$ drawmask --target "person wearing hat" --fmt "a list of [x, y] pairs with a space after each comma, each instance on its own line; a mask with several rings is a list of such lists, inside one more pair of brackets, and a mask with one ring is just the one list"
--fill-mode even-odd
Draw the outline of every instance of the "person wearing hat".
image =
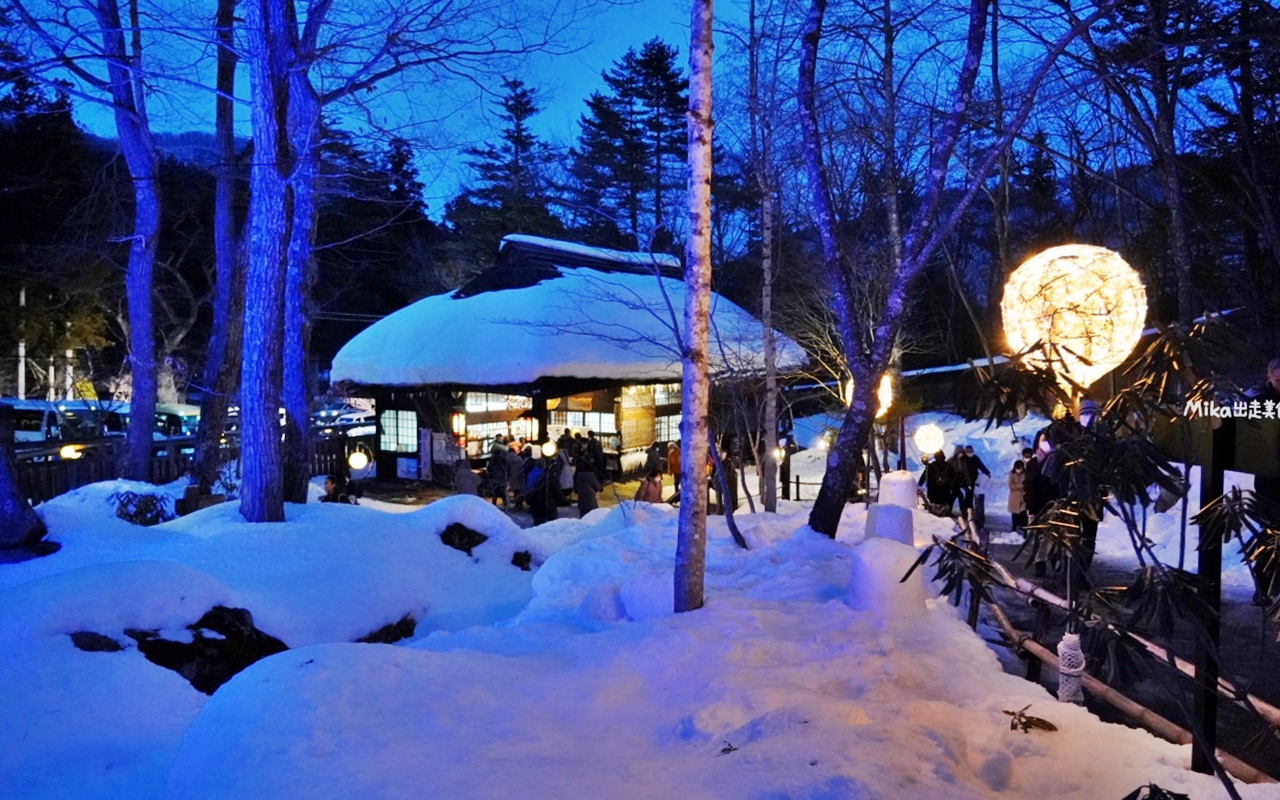
[[[1087, 588], [1088, 582], [1082, 572], [1090, 567], [1096, 548], [1097, 533], [1103, 510], [1100, 506], [1089, 506], [1082, 503], [1080, 507], [1080, 517], [1081, 547], [1077, 564], [1073, 561], [1076, 574], [1073, 583], [1076, 587]], [[1077, 414], [1077, 421], [1082, 432], [1090, 430], [1101, 417], [1100, 405], [1091, 399], [1085, 398], [1080, 402]]]
[[1100, 417], [1101, 411], [1098, 403], [1088, 398], [1084, 398], [1080, 403], [1077, 415], [1077, 420], [1081, 428], [1088, 428]]

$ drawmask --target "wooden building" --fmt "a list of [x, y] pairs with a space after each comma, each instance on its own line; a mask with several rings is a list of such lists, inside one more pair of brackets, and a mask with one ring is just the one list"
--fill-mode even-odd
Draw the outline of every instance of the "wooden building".
[[[427, 478], [434, 464], [465, 455], [483, 460], [495, 435], [520, 436], [535, 442], [558, 437], [562, 431], [596, 432], [623, 471], [631, 468], [651, 442], [679, 439], [681, 360], [677, 337], [683, 321], [684, 287], [679, 259], [666, 255], [622, 252], [514, 234], [503, 239], [498, 264], [455, 292], [427, 297], [376, 322], [345, 345], [334, 358], [331, 379], [351, 393], [374, 397], [379, 414], [379, 474]], [[763, 371], [760, 322], [730, 300], [712, 294], [712, 374], [744, 375]], [[776, 332], [780, 369], [799, 365], [806, 357], [797, 345]]]

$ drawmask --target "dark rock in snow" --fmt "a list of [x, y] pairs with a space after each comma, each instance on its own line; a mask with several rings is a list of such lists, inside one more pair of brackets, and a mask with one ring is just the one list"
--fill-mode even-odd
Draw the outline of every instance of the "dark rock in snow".
[[251, 613], [246, 610], [216, 606], [188, 628], [193, 632], [193, 640], [189, 643], [164, 640], [154, 631], [126, 630], [126, 634], [138, 641], [138, 648], [148, 660], [179, 673], [199, 691], [210, 694], [240, 671], [262, 658], [289, 649], [283, 642], [259, 630], [254, 626]]
[[18, 563], [51, 554], [60, 550], [61, 544], [55, 541], [41, 540], [26, 545], [10, 546], [0, 546], [0, 564], [13, 563]]
[[488, 540], [488, 536], [470, 529], [459, 523], [452, 523], [444, 529], [440, 536], [442, 542], [447, 545], [463, 552], [470, 556], [474, 547]]
[[531, 554], [527, 551], [518, 551], [513, 554], [511, 563], [522, 570], [527, 571], [531, 571]]
[[391, 644], [411, 637], [416, 629], [416, 621], [412, 615], [407, 614], [397, 622], [386, 625], [355, 641], [359, 643], [378, 643]]
[[70, 634], [73, 643], [78, 649], [88, 652], [118, 652], [124, 649], [123, 645], [108, 636], [90, 631], [78, 631]]

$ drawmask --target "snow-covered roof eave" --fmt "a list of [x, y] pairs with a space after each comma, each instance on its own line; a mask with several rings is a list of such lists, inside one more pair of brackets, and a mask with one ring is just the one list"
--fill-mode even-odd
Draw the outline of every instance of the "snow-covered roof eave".
[[[445, 385], [511, 387], [558, 379], [612, 383], [672, 383], [681, 380], [680, 354], [673, 330], [683, 307], [684, 283], [669, 278], [561, 267], [554, 278], [529, 286], [489, 291], [465, 297], [447, 293], [425, 298], [378, 321], [352, 339], [334, 358], [331, 380], [369, 386]], [[713, 295], [711, 370], [714, 376], [763, 371], [759, 321], [724, 297]], [[776, 334], [781, 369], [797, 366], [805, 360], [804, 352], [784, 335]]]

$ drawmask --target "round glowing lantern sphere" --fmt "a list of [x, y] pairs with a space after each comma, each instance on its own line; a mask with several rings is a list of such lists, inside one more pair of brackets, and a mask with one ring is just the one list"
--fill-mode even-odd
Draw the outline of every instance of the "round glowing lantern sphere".
[[357, 449], [349, 454], [348, 459], [348, 466], [353, 470], [359, 471], [364, 469], [369, 465], [370, 461], [369, 454], [362, 449]]
[[1139, 276], [1117, 253], [1101, 247], [1075, 244], [1051, 248], [1027, 260], [1009, 276], [1001, 303], [1004, 330], [1010, 347], [1016, 352], [1043, 343], [1045, 354], [1028, 359], [1052, 370], [1065, 389], [1073, 383], [1085, 389], [1121, 364], [1136, 346], [1143, 331], [1147, 310], [1146, 292]]
[[921, 453], [931, 454], [942, 450], [945, 443], [944, 433], [941, 428], [931, 423], [919, 427], [915, 432], [913, 439], [916, 446]]

